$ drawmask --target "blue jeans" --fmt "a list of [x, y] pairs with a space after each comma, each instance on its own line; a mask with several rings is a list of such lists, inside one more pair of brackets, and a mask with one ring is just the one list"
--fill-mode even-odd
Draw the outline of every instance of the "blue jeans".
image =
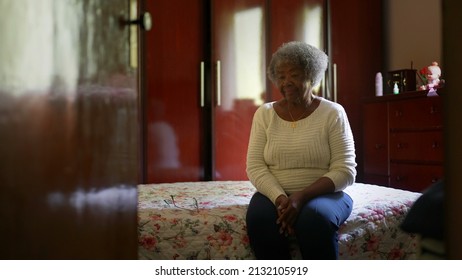
[[[303, 259], [325, 260], [332, 259], [338, 259], [338, 230], [340, 226], [349, 216], [352, 210], [353, 202], [350, 196], [343, 192], [337, 192], [316, 197], [305, 204], [301, 210], [294, 225], [295, 237]], [[247, 229], [251, 246], [257, 259], [291, 259], [289, 244], [289, 238], [279, 232], [280, 227], [276, 222], [278, 216], [275, 205], [265, 196], [258, 192], [253, 195], [249, 205], [246, 217]]]

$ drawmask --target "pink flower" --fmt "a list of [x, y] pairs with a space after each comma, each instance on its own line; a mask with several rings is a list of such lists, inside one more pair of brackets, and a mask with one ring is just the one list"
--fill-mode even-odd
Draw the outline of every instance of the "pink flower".
[[212, 246], [224, 247], [228, 246], [232, 244], [233, 238], [228, 232], [222, 231], [220, 231], [216, 233], [217, 234], [207, 236], [207, 240], [211, 243]]
[[162, 218], [162, 216], [157, 214], [155, 215], [150, 216], [150, 219], [154, 221], [164, 220], [166, 218]]
[[237, 221], [237, 217], [233, 215], [225, 215], [224, 218], [225, 219], [230, 222], [234, 222]]
[[403, 257], [403, 252], [401, 248], [400, 247], [396, 247], [394, 248], [390, 251], [388, 255], [388, 259], [402, 259]]
[[249, 243], [249, 239], [248, 235], [243, 235], [241, 239], [241, 243], [245, 245], [248, 245]]
[[155, 227], [157, 231], [159, 231], [161, 227], [160, 225], [156, 223], [155, 225], [154, 223], [154, 227]]
[[179, 248], [185, 248], [187, 244], [186, 240], [182, 237], [178, 236], [176, 236], [174, 240], [174, 243], [172, 247], [176, 249]]
[[231, 245], [233, 239], [231, 235], [227, 232], [221, 231], [223, 232], [220, 232], [219, 238], [223, 246], [227, 246]]
[[367, 242], [367, 251], [376, 251], [378, 247], [380, 239], [376, 237], [378, 236], [371, 236], [371, 237]]
[[146, 249], [151, 250], [156, 247], [157, 243], [157, 239], [155, 237], [151, 236], [143, 236], [140, 240], [139, 242], [142, 247]]

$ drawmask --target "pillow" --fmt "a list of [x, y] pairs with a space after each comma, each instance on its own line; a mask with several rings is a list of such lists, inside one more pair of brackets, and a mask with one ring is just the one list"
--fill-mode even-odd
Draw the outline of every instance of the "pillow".
[[421, 235], [425, 238], [432, 238], [440, 240], [443, 240], [444, 236], [444, 180], [441, 179], [429, 187], [415, 202], [407, 214], [401, 226], [401, 229], [409, 233], [416, 233]]

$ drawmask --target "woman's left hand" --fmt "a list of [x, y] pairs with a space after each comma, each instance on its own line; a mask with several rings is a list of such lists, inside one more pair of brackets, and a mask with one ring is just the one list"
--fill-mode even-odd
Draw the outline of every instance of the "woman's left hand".
[[288, 225], [286, 221], [284, 221], [281, 217], [286, 211], [288, 206], [290, 205], [290, 201], [288, 197], [283, 195], [280, 195], [276, 200], [276, 204], [278, 216], [276, 223], [280, 225], [280, 233], [283, 234], [288, 235], [293, 233], [292, 228]]
[[287, 203], [283, 203], [284, 207], [280, 209], [278, 209], [280, 214], [277, 222], [282, 225], [282, 228], [286, 233], [291, 234], [293, 233], [293, 226], [296, 220], [300, 210], [303, 204], [303, 194], [300, 192], [296, 192], [289, 196]]

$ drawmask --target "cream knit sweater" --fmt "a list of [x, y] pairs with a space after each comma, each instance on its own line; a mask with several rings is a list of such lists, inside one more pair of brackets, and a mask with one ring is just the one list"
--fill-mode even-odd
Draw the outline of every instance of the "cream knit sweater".
[[292, 128], [291, 123], [280, 118], [273, 108], [274, 102], [264, 104], [258, 108], [254, 115], [247, 154], [247, 175], [257, 190], [269, 198], [274, 203], [277, 197], [282, 194], [290, 194], [310, 186], [314, 182], [321, 177], [328, 177], [334, 182], [336, 191], [340, 191], [354, 183], [356, 173], [355, 150], [353, 137], [346, 113], [341, 105], [322, 98], [320, 104], [316, 110], [308, 117], [298, 121], [296, 127]]

